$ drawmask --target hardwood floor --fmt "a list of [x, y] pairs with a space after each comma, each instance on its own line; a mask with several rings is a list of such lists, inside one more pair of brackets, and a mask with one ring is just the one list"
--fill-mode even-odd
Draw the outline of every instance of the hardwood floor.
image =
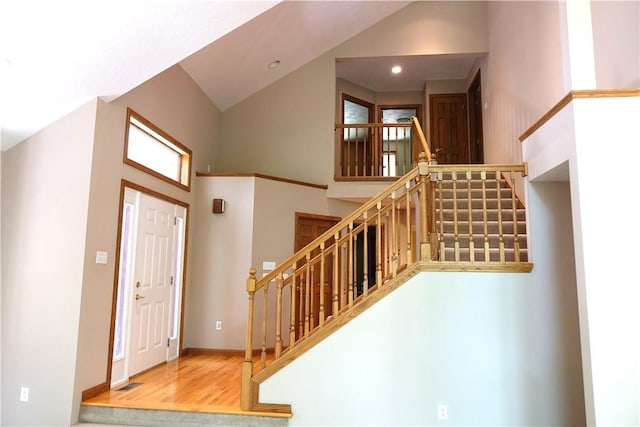
[[[241, 371], [243, 356], [232, 354], [195, 353], [184, 356], [177, 360], [163, 364], [131, 378], [129, 383], [123, 384], [88, 400], [82, 402], [82, 405], [187, 411], [192, 412], [205, 412], [229, 414], [248, 414], [240, 409]], [[127, 390], [121, 390], [124, 386], [141, 383]], [[278, 416], [268, 412], [268, 416]], [[249, 414], [255, 415], [255, 411]]]

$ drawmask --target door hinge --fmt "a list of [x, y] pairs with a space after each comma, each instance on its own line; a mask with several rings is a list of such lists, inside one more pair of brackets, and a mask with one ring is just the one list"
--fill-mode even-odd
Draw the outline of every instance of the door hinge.
[[167, 341], [167, 347], [171, 346], [170, 345], [170, 338], [168, 338]]
[[170, 285], [173, 285], [174, 283], [174, 277], [172, 276], [170, 276]]
[[177, 225], [177, 217], [174, 217], [174, 226]]

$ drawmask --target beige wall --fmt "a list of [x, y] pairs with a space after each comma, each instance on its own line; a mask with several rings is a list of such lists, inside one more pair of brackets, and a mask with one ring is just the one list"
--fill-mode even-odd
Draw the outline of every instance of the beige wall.
[[[3, 342], [2, 373], [2, 425], [70, 425], [71, 420], [79, 330], [80, 302], [82, 291], [87, 216], [90, 192], [89, 183], [97, 101], [92, 101], [2, 154], [2, 338]], [[21, 387], [30, 387], [29, 402], [18, 402]]]
[[[246, 336], [247, 295], [245, 285], [251, 263], [254, 209], [253, 197], [255, 190], [254, 178], [242, 177], [197, 177], [195, 183], [196, 202], [194, 207], [191, 225], [191, 274], [187, 289], [185, 313], [185, 348], [243, 349]], [[221, 198], [225, 200], [225, 212], [221, 214], [212, 214], [212, 198]], [[216, 320], [221, 320], [223, 325], [222, 331], [215, 331]]]
[[486, 4], [481, 2], [415, 2], [334, 49], [310, 62], [287, 76], [222, 113], [220, 155], [216, 164], [217, 170], [230, 171], [259, 172], [328, 185], [333, 179], [334, 169], [334, 123], [336, 116], [336, 89], [335, 58], [401, 55], [487, 52]]
[[[522, 161], [522, 149], [518, 137], [566, 94], [563, 78], [564, 74], [560, 4], [555, 2], [533, 2], [490, 2], [488, 6], [489, 55], [478, 63], [481, 70], [482, 84], [484, 148], [484, 163], [517, 163]], [[516, 176], [516, 191], [522, 197], [524, 193], [523, 178]], [[475, 68], [467, 79], [470, 83], [477, 72]]]
[[[206, 165], [214, 162], [213, 155], [216, 145], [218, 110], [179, 66], [175, 66], [108, 104], [99, 101], [97, 110], [94, 154], [91, 163], [91, 189], [88, 207], [86, 250], [83, 255], [84, 265], [77, 366], [74, 395], [74, 418], [77, 414], [82, 391], [106, 381], [106, 374], [113, 289], [114, 283], [120, 185], [122, 178], [189, 204], [193, 208], [195, 199], [194, 191], [188, 192], [124, 164], [122, 159], [126, 117], [126, 108], [130, 107], [168, 133], [193, 151], [192, 183], [197, 168], [206, 170]], [[108, 252], [108, 265], [98, 265], [94, 262], [97, 250]], [[191, 275], [189, 257], [187, 261], [187, 296]], [[191, 257], [192, 246], [187, 249]]]
[[522, 133], [564, 96], [560, 25], [559, 4], [554, 2], [490, 2], [488, 8], [489, 46], [490, 53], [482, 65], [482, 94], [485, 107], [483, 112], [484, 132], [485, 162], [491, 163], [521, 162], [521, 145], [518, 138]]
[[[262, 263], [266, 261], [281, 262], [293, 253], [293, 247], [296, 211], [324, 215], [343, 216], [355, 209], [354, 204], [326, 199], [326, 190], [261, 178], [247, 177], [221, 177], [210, 176], [196, 178], [196, 210], [193, 217], [193, 229], [197, 231], [192, 240], [192, 276], [187, 295], [185, 348], [244, 349], [246, 334], [247, 295], [245, 285], [250, 266], [256, 268], [258, 278], [263, 276]], [[223, 198], [226, 202], [225, 214], [216, 215], [211, 213], [212, 198]], [[218, 319], [223, 322], [223, 331], [215, 331], [215, 323]], [[257, 295], [258, 303], [262, 296]]]

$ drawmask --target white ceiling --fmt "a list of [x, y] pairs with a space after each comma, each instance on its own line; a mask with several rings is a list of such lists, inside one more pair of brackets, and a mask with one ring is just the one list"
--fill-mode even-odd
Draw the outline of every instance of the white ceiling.
[[[238, 28], [180, 63], [185, 70], [220, 109], [224, 110], [354, 36], [360, 32], [410, 3], [405, 1], [285, 1]], [[268, 64], [276, 60], [281, 61], [277, 68], [269, 69]]]
[[[178, 62], [219, 108], [223, 111], [407, 5], [406, 1], [277, 1], [167, 0], [152, 2], [145, 0], [58, 0], [1, 0], [0, 5], [0, 135], [3, 151], [97, 96], [109, 101], [125, 93]], [[376, 58], [339, 61], [336, 68], [339, 76], [377, 91], [404, 90], [421, 90], [428, 72], [430, 78], [465, 78], [476, 57], [457, 55], [437, 58], [426, 57]], [[391, 80], [388, 71], [390, 62], [399, 62], [405, 67], [401, 79], [411, 79], [412, 83]], [[276, 59], [281, 63], [276, 69], [269, 69], [267, 65]]]
[[[485, 54], [468, 53], [470, 54], [442, 55], [426, 55], [387, 57], [337, 59], [336, 64], [336, 76], [369, 89], [376, 92], [422, 91], [426, 80], [466, 79], [476, 60]], [[397, 75], [390, 72], [391, 68], [397, 65], [401, 66], [402, 72]]]
[[130, 90], [278, 3], [274, 1], [235, 2], [229, 1], [171, 0], [156, 2], [142, 0], [56, 0], [1, 0], [0, 5], [0, 64], [10, 62], [10, 67], [0, 65], [0, 120], [2, 149], [8, 148], [97, 96], [110, 100]]

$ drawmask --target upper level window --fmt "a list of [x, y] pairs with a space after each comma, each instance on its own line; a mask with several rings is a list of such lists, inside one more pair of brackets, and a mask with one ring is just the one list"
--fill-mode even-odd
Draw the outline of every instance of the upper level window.
[[127, 122], [125, 138], [124, 163], [128, 164], [159, 178], [174, 184], [186, 190], [190, 190], [191, 151], [179, 142], [144, 118], [129, 108], [127, 114]]

